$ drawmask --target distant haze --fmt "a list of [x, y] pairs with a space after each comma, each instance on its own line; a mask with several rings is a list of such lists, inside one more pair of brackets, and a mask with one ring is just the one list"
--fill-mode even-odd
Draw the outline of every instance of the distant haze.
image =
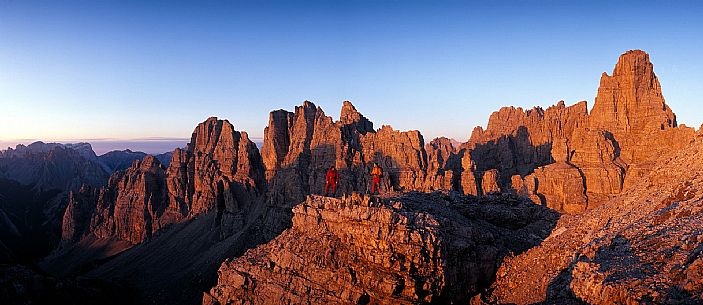
[[122, 150], [129, 149], [133, 151], [139, 151], [151, 154], [159, 154], [172, 151], [176, 148], [181, 147], [185, 147], [189, 140], [190, 139], [177, 139], [155, 140], [87, 140], [83, 139], [75, 140], [51, 141], [38, 139], [36, 140], [2, 141], [0, 141], [0, 146], [3, 150], [9, 147], [13, 148], [18, 144], [27, 145], [37, 141], [63, 143], [72, 143], [85, 142], [90, 143], [93, 149], [97, 155], [101, 155], [107, 152], [115, 150]]
[[[189, 138], [175, 139], [170, 138], [166, 139], [144, 139], [126, 140], [104, 139], [89, 139], [67, 140], [58, 140], [28, 139], [9, 141], [0, 141], [0, 150], [4, 150], [8, 148], [14, 148], [19, 144], [27, 145], [37, 141], [63, 143], [76, 143], [83, 142], [90, 143], [93, 149], [97, 155], [101, 155], [107, 152], [117, 150], [123, 150], [128, 149], [134, 151], [139, 151], [151, 154], [159, 154], [172, 151], [177, 148], [184, 148], [190, 140]], [[263, 142], [263, 138], [250, 138], [257, 146], [260, 149]]]
[[172, 151], [177, 148], [186, 146], [190, 139], [166, 139], [163, 140], [116, 140], [85, 141], [92, 145], [94, 151], [99, 155], [115, 150], [122, 150], [129, 149], [133, 151], [139, 151], [151, 154], [158, 154]]

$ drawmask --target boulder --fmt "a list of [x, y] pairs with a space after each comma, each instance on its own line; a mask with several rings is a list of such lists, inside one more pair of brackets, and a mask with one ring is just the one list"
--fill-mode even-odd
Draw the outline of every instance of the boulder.
[[499, 172], [495, 169], [491, 169], [483, 173], [481, 182], [482, 194], [498, 193], [501, 190], [498, 183], [499, 176]]
[[588, 204], [584, 182], [584, 177], [578, 169], [572, 165], [565, 162], [558, 162], [540, 168], [524, 179], [534, 181], [534, 188], [528, 187], [533, 190], [531, 194], [536, 195], [539, 199], [541, 204], [558, 211], [566, 213], [579, 213], [584, 211], [588, 208]]

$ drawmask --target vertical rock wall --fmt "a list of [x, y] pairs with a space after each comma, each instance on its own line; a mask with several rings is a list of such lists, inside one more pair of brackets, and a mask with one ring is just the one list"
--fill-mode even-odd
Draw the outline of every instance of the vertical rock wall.
[[169, 168], [164, 167], [154, 156], [147, 156], [141, 161], [136, 161], [127, 170], [114, 173], [110, 178], [107, 186], [99, 189], [87, 186], [72, 194], [63, 221], [63, 241], [76, 241], [85, 236], [91, 234], [99, 238], [117, 238], [136, 244], [149, 239], [153, 233], [169, 225], [210, 210], [218, 209], [218, 222], [234, 228], [242, 226], [242, 215], [262, 191], [265, 183], [261, 158], [254, 143], [249, 140], [246, 133], [236, 131], [228, 121], [210, 118], [197, 126], [186, 150], [175, 149]]

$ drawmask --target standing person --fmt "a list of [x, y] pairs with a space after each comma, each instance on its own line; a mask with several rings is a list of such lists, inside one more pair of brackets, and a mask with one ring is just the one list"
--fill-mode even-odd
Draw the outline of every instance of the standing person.
[[380, 185], [381, 179], [383, 175], [383, 171], [381, 167], [376, 163], [374, 163], [373, 167], [371, 172], [372, 180], [371, 194], [375, 194], [377, 191], [380, 195]]
[[325, 196], [328, 196], [330, 188], [332, 189], [332, 194], [335, 195], [339, 178], [338, 172], [334, 166], [331, 166], [328, 170], [326, 174]]

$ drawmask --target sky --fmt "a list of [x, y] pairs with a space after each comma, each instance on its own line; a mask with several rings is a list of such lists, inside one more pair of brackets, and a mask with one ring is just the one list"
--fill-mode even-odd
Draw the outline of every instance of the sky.
[[254, 138], [261, 138], [271, 110], [289, 109], [309, 99], [337, 120], [343, 100], [349, 100], [378, 127], [385, 124], [401, 130], [419, 129], [427, 141], [440, 135], [466, 141], [475, 125], [486, 125], [489, 115], [503, 106], [547, 107], [563, 99], [569, 105], [585, 99], [591, 108], [602, 72], [611, 73], [619, 55], [630, 49], [642, 49], [649, 53], [667, 102], [678, 116], [678, 121], [697, 128], [703, 120], [699, 105], [703, 104], [703, 1], [275, 1], [0, 1], [0, 146], [37, 140], [66, 142], [89, 141], [124, 142], [125, 148], [140, 149], [139, 142], [162, 141], [186, 142], [196, 125], [211, 116], [227, 119]]

